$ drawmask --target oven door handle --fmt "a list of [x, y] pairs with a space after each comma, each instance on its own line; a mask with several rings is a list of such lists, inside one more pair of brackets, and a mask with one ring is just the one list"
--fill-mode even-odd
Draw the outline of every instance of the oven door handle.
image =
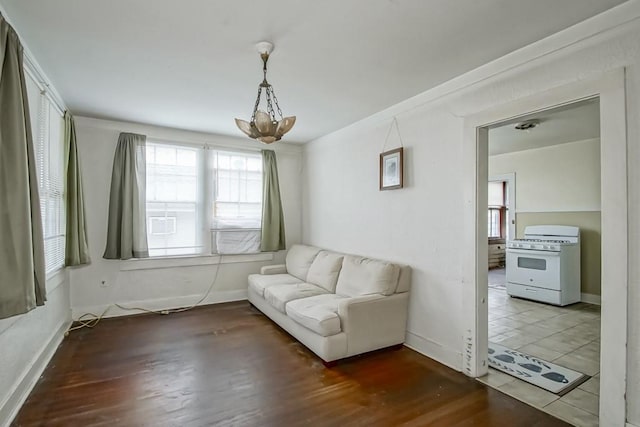
[[515, 254], [532, 256], [549, 257], [556, 257], [560, 256], [560, 252], [556, 251], [535, 250], [529, 249], [512, 248], [508, 248], [506, 253], [511, 253]]

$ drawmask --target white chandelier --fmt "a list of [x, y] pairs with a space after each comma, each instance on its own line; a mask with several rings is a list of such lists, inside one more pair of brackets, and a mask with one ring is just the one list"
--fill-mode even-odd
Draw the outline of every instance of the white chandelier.
[[[270, 54], [273, 50], [273, 44], [265, 41], [257, 44], [256, 46], [261, 56], [263, 63], [263, 80], [259, 85], [257, 97], [250, 122], [236, 118], [235, 121], [239, 129], [251, 138], [256, 139], [266, 144], [272, 143], [281, 139], [283, 135], [289, 131], [294, 125], [296, 120], [296, 116], [283, 117], [280, 107], [272, 85], [268, 83], [266, 76], [267, 72], [267, 63]], [[264, 89], [266, 101], [266, 112], [259, 109], [263, 89]], [[277, 119], [276, 114], [277, 114], [280, 120]]]

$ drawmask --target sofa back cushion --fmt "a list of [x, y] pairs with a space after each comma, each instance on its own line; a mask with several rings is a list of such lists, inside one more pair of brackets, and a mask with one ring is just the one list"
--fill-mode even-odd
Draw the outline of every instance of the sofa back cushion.
[[342, 268], [338, 278], [336, 289], [336, 294], [347, 296], [361, 296], [375, 294], [390, 295], [395, 293], [398, 283], [399, 274], [400, 268], [395, 264], [379, 260], [349, 255], [345, 255]]
[[289, 274], [301, 280], [306, 281], [309, 269], [318, 253], [320, 249], [315, 247], [303, 245], [293, 245], [287, 253], [285, 262], [287, 271]]
[[310, 283], [321, 287], [334, 294], [335, 292], [338, 276], [342, 267], [344, 255], [329, 252], [324, 250], [319, 252], [309, 269], [306, 281]]
[[400, 270], [397, 289], [396, 288], [396, 293], [401, 293], [410, 291], [411, 281], [411, 267], [404, 265], [399, 265]]

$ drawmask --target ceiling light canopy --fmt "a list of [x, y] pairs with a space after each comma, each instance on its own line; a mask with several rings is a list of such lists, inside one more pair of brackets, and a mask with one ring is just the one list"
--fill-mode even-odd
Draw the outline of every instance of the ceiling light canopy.
[[533, 120], [528, 120], [518, 123], [515, 125], [515, 129], [520, 130], [529, 130], [534, 128], [539, 125], [540, 121], [536, 119], [531, 119]]
[[[296, 120], [296, 116], [283, 117], [279, 104], [272, 85], [268, 83], [266, 75], [267, 73], [267, 63], [270, 54], [273, 50], [273, 44], [267, 41], [256, 44], [257, 49], [261, 56], [263, 63], [263, 81], [259, 84], [258, 93], [251, 118], [249, 122], [236, 118], [235, 121], [239, 129], [251, 138], [256, 139], [265, 144], [269, 144], [279, 140], [292, 128]], [[264, 88], [266, 103], [266, 112], [259, 109], [263, 90]]]

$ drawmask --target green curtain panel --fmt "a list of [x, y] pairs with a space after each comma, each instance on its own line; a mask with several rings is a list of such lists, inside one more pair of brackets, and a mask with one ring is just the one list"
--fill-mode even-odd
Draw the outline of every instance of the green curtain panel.
[[72, 115], [67, 111], [64, 116], [65, 124], [65, 197], [66, 231], [65, 254], [65, 266], [76, 266], [91, 263], [86, 230], [85, 210], [82, 181], [78, 155], [74, 120]]
[[262, 150], [263, 172], [263, 199], [261, 233], [261, 252], [274, 251], [286, 249], [285, 240], [285, 230], [283, 210], [281, 200], [278, 173], [276, 156], [274, 151], [270, 150]]
[[146, 163], [145, 156], [146, 136], [129, 133], [121, 133], [117, 145], [114, 158], [109, 205], [107, 241], [106, 247], [103, 257], [107, 259], [124, 259], [148, 257], [148, 251], [146, 227]]
[[46, 301], [45, 273], [43, 235], [34, 152], [25, 79], [23, 67], [23, 48], [15, 31], [0, 14], [0, 252], [0, 319], [28, 312]]

